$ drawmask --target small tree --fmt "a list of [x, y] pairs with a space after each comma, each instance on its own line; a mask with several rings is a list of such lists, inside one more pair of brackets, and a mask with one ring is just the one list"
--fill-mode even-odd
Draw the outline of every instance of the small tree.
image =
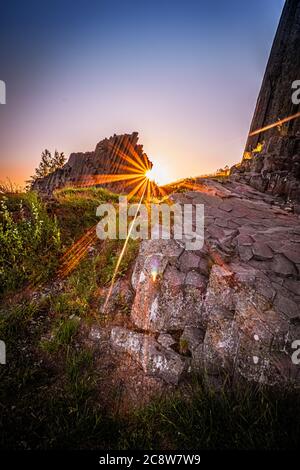
[[52, 160], [52, 161], [54, 169], [53, 171], [54, 171], [59, 168], [60, 168], [65, 164], [66, 160], [66, 158], [63, 152], [59, 153], [56, 149], [53, 157]]
[[59, 153], [56, 149], [53, 156], [49, 150], [45, 149], [41, 155], [41, 160], [39, 166], [35, 170], [35, 175], [31, 176], [29, 181], [27, 182], [29, 189], [33, 186], [34, 182], [38, 179], [47, 176], [52, 173], [56, 170], [63, 167], [66, 161], [66, 158], [63, 152]]

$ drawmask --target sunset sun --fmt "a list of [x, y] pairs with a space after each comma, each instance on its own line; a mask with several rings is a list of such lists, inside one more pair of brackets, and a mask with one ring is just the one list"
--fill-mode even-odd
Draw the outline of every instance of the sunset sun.
[[145, 174], [146, 178], [150, 180], [151, 180], [155, 179], [153, 177], [153, 169], [150, 169], [146, 171]]
[[156, 165], [154, 164], [152, 168], [146, 171], [145, 174], [146, 178], [160, 186], [170, 183], [170, 178], [167, 171], [159, 164], [156, 163]]

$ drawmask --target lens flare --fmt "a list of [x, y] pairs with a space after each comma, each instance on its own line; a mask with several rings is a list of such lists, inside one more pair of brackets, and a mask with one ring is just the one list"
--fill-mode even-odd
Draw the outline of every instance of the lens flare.
[[276, 122], [266, 126], [260, 129], [254, 131], [249, 134], [250, 138], [251, 137], [264, 132], [273, 128], [276, 127], [280, 126], [292, 120], [296, 119], [300, 117], [300, 112], [297, 113], [280, 120], [279, 120]]
[[[116, 152], [124, 162], [118, 166], [118, 170], [124, 171], [124, 173], [120, 173], [89, 175], [84, 175], [78, 185], [80, 187], [88, 187], [122, 182], [124, 188], [130, 187], [127, 196], [128, 201], [133, 198], [139, 198], [139, 204], [133, 221], [116, 264], [108, 293], [104, 302], [103, 311], [106, 311], [122, 259], [126, 250], [134, 222], [138, 214], [140, 205], [145, 197], [146, 204], [154, 197], [165, 197], [166, 193], [164, 189], [160, 187], [156, 184], [156, 177], [160, 173], [155, 173], [146, 160], [138, 155], [133, 148], [129, 148], [127, 154], [119, 149]], [[96, 224], [87, 230], [66, 252], [62, 257], [60, 261], [60, 267], [57, 274], [61, 278], [67, 277], [87, 255], [89, 250], [97, 243]], [[154, 283], [158, 275], [158, 269], [154, 266], [151, 272], [151, 276]]]
[[157, 269], [155, 266], [151, 271], [151, 275], [153, 282], [156, 282], [157, 277], [158, 273]]
[[143, 192], [141, 197], [134, 217], [132, 222], [131, 223], [130, 228], [128, 232], [127, 237], [125, 241], [122, 249], [117, 261], [111, 281], [110, 287], [108, 291], [108, 293], [103, 306], [103, 313], [105, 313], [112, 293], [118, 271], [128, 243], [131, 233], [141, 205], [145, 194], [146, 188], [146, 182], [144, 182], [144, 187]]

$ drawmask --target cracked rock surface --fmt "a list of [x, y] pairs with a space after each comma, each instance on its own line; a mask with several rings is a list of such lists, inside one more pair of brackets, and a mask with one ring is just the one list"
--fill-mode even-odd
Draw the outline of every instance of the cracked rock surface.
[[[170, 383], [177, 383], [186, 372], [192, 368], [214, 374], [224, 369], [231, 374], [239, 374], [250, 380], [272, 384], [280, 383], [290, 380], [299, 385], [299, 366], [292, 364], [292, 342], [300, 337], [300, 219], [298, 215], [285, 211], [272, 195], [259, 192], [245, 184], [230, 180], [221, 184], [212, 180], [202, 180], [187, 192], [174, 194], [169, 198], [175, 203], [203, 204], [205, 217], [204, 244], [200, 251], [187, 250], [184, 240], [142, 240], [131, 282], [135, 293], [131, 311], [132, 329], [112, 330], [112, 344], [135, 357], [146, 374], [155, 375]], [[158, 276], [154, 281], [151, 272], [154, 265]]]

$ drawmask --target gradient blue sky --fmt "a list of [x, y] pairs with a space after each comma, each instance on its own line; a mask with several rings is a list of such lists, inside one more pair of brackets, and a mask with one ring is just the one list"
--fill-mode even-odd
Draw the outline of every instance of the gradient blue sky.
[[45, 148], [63, 150], [67, 156], [72, 152], [93, 150], [99, 140], [114, 133], [138, 131], [146, 152], [164, 178], [170, 180], [210, 172], [226, 164], [230, 165], [240, 160], [267, 60], [283, 6], [285, 0], [238, 0], [132, 1], [105, 0], [67, 1], [10, 1], [1, 4], [0, 55], [0, 79], [5, 80], [7, 87], [7, 105], [0, 105], [0, 180], [7, 177], [20, 184], [32, 173], [39, 162], [41, 151]]

